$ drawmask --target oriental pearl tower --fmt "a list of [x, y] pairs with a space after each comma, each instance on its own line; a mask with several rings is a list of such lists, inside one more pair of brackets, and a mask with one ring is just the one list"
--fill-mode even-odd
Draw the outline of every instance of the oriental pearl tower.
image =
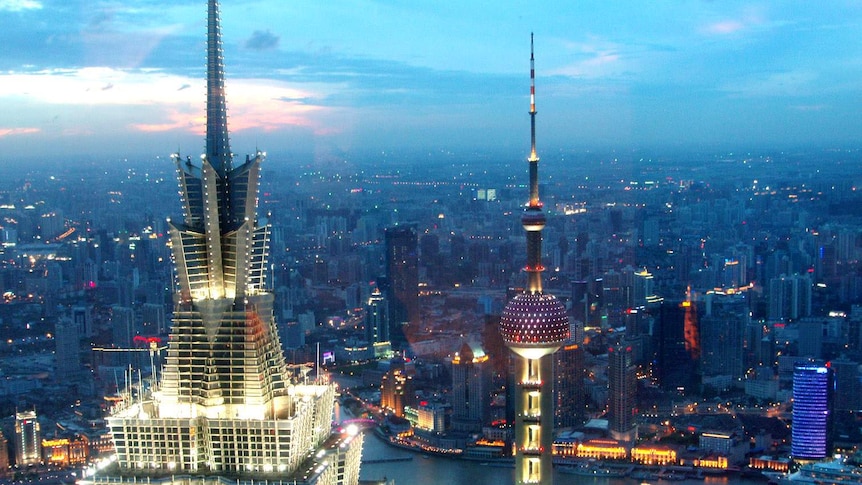
[[524, 269], [528, 277], [526, 289], [509, 301], [503, 311], [499, 329], [506, 346], [514, 353], [515, 365], [515, 471], [517, 484], [552, 483], [553, 403], [553, 354], [569, 336], [568, 319], [564, 305], [554, 296], [543, 292], [541, 273], [545, 270], [541, 261], [542, 249], [542, 231], [546, 222], [538, 189], [538, 158], [536, 148], [535, 72], [534, 67], [533, 38], [531, 33], [530, 75], [531, 79], [530, 104], [531, 148], [529, 162], [530, 196], [521, 220], [527, 239], [527, 263]]

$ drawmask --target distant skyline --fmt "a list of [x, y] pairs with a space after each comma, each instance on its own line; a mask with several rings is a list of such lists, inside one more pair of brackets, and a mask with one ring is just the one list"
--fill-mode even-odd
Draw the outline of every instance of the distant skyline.
[[[558, 149], [727, 146], [759, 148], [807, 145], [858, 148], [862, 141], [859, 119], [862, 106], [862, 2], [850, 1], [827, 2], [593, 2], [466, 2], [339, 0], [324, 2], [273, 0], [221, 0], [232, 149], [240, 156], [259, 147], [275, 158], [325, 162], [353, 154], [407, 153], [425, 151], [510, 153], [514, 159], [529, 152], [529, 36], [535, 31], [539, 155], [549, 157]], [[0, 0], [0, 146], [9, 164], [13, 156], [62, 161], [62, 157], [132, 158], [149, 159], [178, 150], [189, 155], [203, 151], [206, 5], [203, 0]]]

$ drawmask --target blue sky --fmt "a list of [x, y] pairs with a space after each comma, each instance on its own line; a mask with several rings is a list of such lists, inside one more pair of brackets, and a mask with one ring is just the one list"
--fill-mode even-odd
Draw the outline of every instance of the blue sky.
[[[441, 2], [437, 0], [222, 0], [221, 6], [233, 151], [244, 154], [259, 146], [272, 156], [339, 157], [353, 153], [409, 153], [415, 150], [527, 154], [528, 149], [529, 35], [535, 31], [539, 151], [651, 147], [792, 147], [803, 145], [857, 148], [862, 140], [859, 120], [862, 100], [862, 2], [704, 1], [553, 1], [541, 2], [493, 1]], [[96, 155], [122, 158], [163, 156], [179, 148], [186, 154], [203, 149], [205, 0], [0, 0], [0, 148], [7, 157], [20, 152], [43, 158]]]

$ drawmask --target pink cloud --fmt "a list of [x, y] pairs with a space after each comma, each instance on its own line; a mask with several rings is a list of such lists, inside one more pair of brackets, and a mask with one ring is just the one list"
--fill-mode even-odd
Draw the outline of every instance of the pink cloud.
[[43, 131], [39, 128], [27, 127], [25, 128], [0, 128], [0, 138], [8, 136], [21, 135], [37, 133]]

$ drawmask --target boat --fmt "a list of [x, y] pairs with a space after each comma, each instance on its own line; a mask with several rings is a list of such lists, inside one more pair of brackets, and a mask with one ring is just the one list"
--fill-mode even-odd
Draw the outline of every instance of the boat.
[[803, 464], [797, 471], [787, 474], [763, 474], [769, 478], [769, 482], [781, 485], [862, 485], [862, 467], [845, 464], [840, 458], [832, 461]]

